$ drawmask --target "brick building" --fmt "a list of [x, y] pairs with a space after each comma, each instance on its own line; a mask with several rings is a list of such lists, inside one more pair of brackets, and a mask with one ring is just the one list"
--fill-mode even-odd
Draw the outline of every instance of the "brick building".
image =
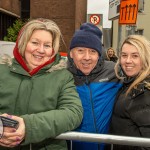
[[67, 51], [69, 47], [70, 40], [74, 32], [82, 23], [86, 21], [87, 7], [87, 0], [37, 0], [1, 0], [0, 3], [0, 20], [2, 20], [0, 23], [0, 34], [3, 36], [0, 36], [0, 41], [6, 34], [6, 28], [12, 24], [16, 18], [30, 18], [32, 19], [41, 17], [51, 19], [57, 23], [60, 28], [61, 29], [66, 46], [63, 44], [61, 47], [61, 51]]
[[18, 18], [20, 18], [20, 1], [18, 0], [0, 0], [0, 40], [3, 40], [3, 38], [7, 33], [7, 28], [12, 25], [14, 21]]

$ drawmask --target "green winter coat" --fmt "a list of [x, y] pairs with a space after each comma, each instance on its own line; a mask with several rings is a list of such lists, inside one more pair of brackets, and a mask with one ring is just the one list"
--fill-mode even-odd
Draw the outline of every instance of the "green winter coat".
[[[80, 100], [75, 88], [73, 77], [71, 73], [64, 68], [64, 63], [61, 61], [58, 55], [56, 59], [52, 64], [48, 65], [43, 68], [37, 73], [31, 77], [18, 63], [15, 59], [7, 61], [0, 65], [0, 114], [6, 113], [22, 117], [24, 119], [26, 128], [26, 133], [25, 140], [20, 145], [10, 150], [64, 150], [67, 150], [66, 141], [53, 139], [58, 135], [65, 132], [72, 130], [76, 128], [80, 125], [82, 118], [82, 108]], [[0, 147], [0, 150], [5, 150], [10, 148]]]

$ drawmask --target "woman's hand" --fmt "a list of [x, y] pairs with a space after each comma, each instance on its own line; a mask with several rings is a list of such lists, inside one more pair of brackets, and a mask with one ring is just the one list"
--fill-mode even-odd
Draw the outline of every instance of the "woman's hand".
[[18, 129], [8, 127], [4, 127], [3, 135], [1, 139], [0, 140], [0, 145], [6, 147], [14, 147], [18, 145], [22, 142], [25, 137], [25, 124], [23, 118], [15, 116], [11, 116], [6, 114], [4, 114], [1, 116], [9, 117], [13, 119], [18, 121], [19, 123]]

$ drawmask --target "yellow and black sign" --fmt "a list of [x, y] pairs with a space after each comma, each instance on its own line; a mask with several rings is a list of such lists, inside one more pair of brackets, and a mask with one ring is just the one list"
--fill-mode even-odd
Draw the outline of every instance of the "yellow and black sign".
[[119, 24], [136, 24], [138, 9], [138, 0], [121, 0], [120, 7], [120, 11]]

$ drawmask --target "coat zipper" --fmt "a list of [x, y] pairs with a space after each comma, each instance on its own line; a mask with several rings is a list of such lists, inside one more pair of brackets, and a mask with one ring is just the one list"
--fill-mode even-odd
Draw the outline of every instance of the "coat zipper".
[[[88, 84], [86, 84], [90, 92], [90, 100], [92, 108], [92, 115], [94, 120], [94, 124], [96, 132], [97, 134], [98, 132], [98, 130], [96, 124], [96, 120], [94, 112], [94, 108], [92, 98], [92, 93], [88, 82], [87, 81]], [[100, 145], [98, 143], [98, 150], [100, 150]], [[87, 80], [87, 79], [86, 78], [86, 80]]]

